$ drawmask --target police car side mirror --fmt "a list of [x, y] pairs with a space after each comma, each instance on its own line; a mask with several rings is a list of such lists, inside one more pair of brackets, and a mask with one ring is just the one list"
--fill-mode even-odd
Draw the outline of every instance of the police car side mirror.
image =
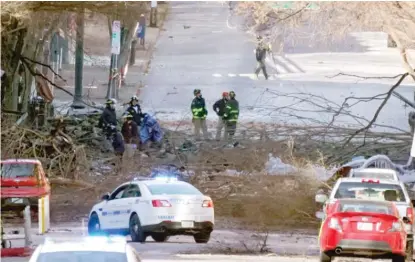
[[101, 199], [106, 201], [109, 200], [110, 197], [108, 192], [107, 194], [103, 195]]
[[319, 194], [316, 194], [315, 198], [315, 202], [324, 204], [327, 201], [328, 197], [327, 195], [321, 193], [317, 193]]

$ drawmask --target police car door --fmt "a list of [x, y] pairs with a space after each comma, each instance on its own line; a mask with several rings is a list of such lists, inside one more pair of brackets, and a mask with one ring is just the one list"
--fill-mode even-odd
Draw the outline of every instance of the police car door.
[[111, 194], [109, 199], [102, 207], [100, 211], [101, 211], [101, 215], [105, 229], [118, 229], [121, 224], [121, 214], [127, 211], [125, 207], [124, 208], [122, 203], [123, 201], [122, 197], [129, 184], [126, 185], [123, 185], [119, 187]]
[[141, 192], [138, 185], [134, 183], [132, 183], [126, 188], [122, 196], [122, 205], [126, 212], [123, 212], [122, 217], [121, 226], [122, 224], [123, 228], [129, 228], [129, 222], [131, 214], [134, 210], [138, 215], [140, 215], [140, 211], [136, 209], [140, 209], [140, 201], [142, 197]]

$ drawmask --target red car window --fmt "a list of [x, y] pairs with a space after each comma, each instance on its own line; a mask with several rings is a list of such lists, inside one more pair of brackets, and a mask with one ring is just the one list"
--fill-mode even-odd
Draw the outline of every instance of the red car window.
[[10, 179], [26, 178], [33, 177], [35, 173], [36, 170], [37, 172], [36, 164], [34, 163], [2, 163], [1, 166], [1, 178]]

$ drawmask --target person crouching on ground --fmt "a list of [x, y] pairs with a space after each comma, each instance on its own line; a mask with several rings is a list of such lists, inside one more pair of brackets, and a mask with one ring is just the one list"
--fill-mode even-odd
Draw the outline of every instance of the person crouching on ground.
[[148, 152], [149, 145], [151, 142], [151, 147], [161, 149], [163, 140], [164, 133], [159, 124], [157, 120], [153, 117], [146, 113], [144, 113], [143, 116], [142, 123], [140, 127], [140, 151], [144, 151], [148, 156], [149, 154], [149, 150]]
[[194, 94], [195, 98], [192, 101], [191, 106], [192, 116], [193, 114], [192, 122], [194, 126], [194, 132], [196, 139], [196, 140], [200, 140], [200, 129], [202, 129], [203, 134], [206, 141], [208, 139], [208, 135], [206, 123], [206, 119], [208, 112], [206, 109], [205, 100], [202, 96], [201, 94], [201, 90], [200, 89], [196, 89], [194, 90]]
[[130, 113], [126, 113], [123, 117], [124, 119], [124, 123], [123, 123], [121, 132], [123, 137], [124, 137], [125, 149], [124, 157], [131, 159], [134, 155], [136, 149], [138, 144], [139, 146], [139, 142], [138, 125], [133, 121], [133, 117]]
[[[214, 103], [213, 108], [213, 109], [219, 117], [217, 126], [216, 137], [215, 137], [217, 141], [220, 141], [222, 130], [225, 126], [225, 122], [223, 119], [223, 114], [224, 114], [227, 102], [229, 100], [229, 96], [228, 92], [223, 92], [222, 97], [223, 98], [219, 100]], [[227, 140], [227, 133], [225, 129], [225, 140]]]

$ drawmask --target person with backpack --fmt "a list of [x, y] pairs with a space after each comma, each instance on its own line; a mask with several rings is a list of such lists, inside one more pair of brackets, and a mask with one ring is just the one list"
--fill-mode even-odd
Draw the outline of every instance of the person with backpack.
[[255, 72], [258, 78], [258, 73], [262, 70], [266, 80], [269, 78], [266, 68], [265, 61], [267, 53], [271, 54], [272, 55], [271, 45], [264, 42], [262, 37], [258, 35], [257, 40], [257, 46], [255, 50], [257, 65]]
[[206, 118], [208, 114], [205, 103], [205, 99], [202, 97], [201, 90], [199, 89], [195, 89], [194, 92], [194, 99], [192, 100], [191, 107], [192, 114], [193, 116], [192, 121], [194, 126], [194, 130], [195, 136], [197, 140], [200, 140], [200, 129], [202, 129], [203, 135], [206, 141], [208, 138], [208, 134], [206, 122]]
[[232, 141], [234, 135], [236, 131], [237, 122], [239, 117], [239, 103], [235, 98], [236, 95], [234, 91], [230, 91], [229, 94], [229, 100], [226, 105], [224, 115], [223, 113], [223, 118], [226, 123], [225, 133], [227, 131], [228, 141]]
[[[226, 105], [229, 98], [229, 93], [227, 92], [223, 92], [222, 94], [222, 98], [214, 103], [213, 108], [213, 109], [219, 117], [217, 126], [216, 139], [218, 141], [220, 141], [222, 130], [225, 126], [226, 123], [225, 122], [223, 119], [223, 115], [225, 111]], [[225, 128], [225, 141], [227, 138], [227, 133]]]

